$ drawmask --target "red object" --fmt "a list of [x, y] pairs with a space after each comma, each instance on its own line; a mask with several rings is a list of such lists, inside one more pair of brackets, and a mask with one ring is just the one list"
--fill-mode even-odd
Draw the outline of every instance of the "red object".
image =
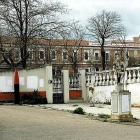
[[[14, 99], [14, 92], [0, 92], [0, 100], [5, 100]], [[26, 91], [18, 93], [20, 94], [20, 99], [25, 93], [28, 94], [30, 93], [31, 94], [34, 92], [32, 91]], [[39, 95], [43, 97], [46, 97], [46, 91], [39, 91]]]
[[15, 69], [14, 82], [14, 84], [19, 84], [19, 78], [17, 69]]
[[78, 98], [82, 97], [82, 91], [81, 90], [79, 91], [69, 91], [69, 94], [70, 98]]

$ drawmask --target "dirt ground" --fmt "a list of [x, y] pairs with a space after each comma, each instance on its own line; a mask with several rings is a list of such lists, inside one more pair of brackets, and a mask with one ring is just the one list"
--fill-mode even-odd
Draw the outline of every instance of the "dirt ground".
[[35, 107], [10, 105], [0, 105], [0, 140], [139, 140], [140, 138], [140, 126], [125, 125], [106, 122], [96, 121], [98, 120], [92, 120], [81, 115], [78, 115], [66, 112], [59, 111], [39, 108]]

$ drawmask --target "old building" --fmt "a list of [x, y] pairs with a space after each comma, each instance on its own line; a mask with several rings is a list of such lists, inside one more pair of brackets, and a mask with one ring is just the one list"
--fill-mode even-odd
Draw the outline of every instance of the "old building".
[[[27, 48], [27, 51], [29, 55], [27, 59], [27, 69], [39, 67], [41, 67], [48, 64], [52, 64], [53, 65], [54, 73], [60, 70], [64, 67], [68, 67], [71, 74], [79, 68], [86, 68], [87, 72], [92, 70], [92, 69], [96, 68], [96, 70], [100, 70], [102, 69], [101, 60], [101, 56], [100, 45], [95, 41], [91, 41], [69, 40], [60, 40], [36, 39], [35, 43], [34, 43]], [[118, 51], [119, 52], [122, 60], [124, 60], [127, 54], [129, 57], [129, 66], [138, 66], [140, 63], [140, 36], [138, 37], [134, 37], [132, 41], [126, 40], [123, 44], [118, 41], [112, 42], [107, 42], [105, 46], [106, 58], [106, 69], [108, 69], [112, 68], [112, 64], [115, 59], [115, 55]], [[21, 54], [17, 44], [13, 41], [12, 40], [12, 44], [8, 41], [3, 42], [1, 45], [0, 56], [1, 59], [0, 64], [0, 69], [2, 70], [6, 70], [11, 69], [10, 65], [7, 63], [3, 57], [5, 54], [9, 63], [11, 63], [9, 59], [11, 58], [13, 61], [19, 63], [17, 62], [21, 60]], [[22, 68], [21, 64], [20, 66], [19, 64], [18, 68]]]

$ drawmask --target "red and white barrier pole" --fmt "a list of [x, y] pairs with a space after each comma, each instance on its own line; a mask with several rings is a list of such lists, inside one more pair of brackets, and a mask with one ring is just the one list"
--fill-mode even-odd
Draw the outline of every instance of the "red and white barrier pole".
[[14, 82], [14, 103], [16, 104], [20, 104], [20, 100], [19, 87], [19, 78], [17, 69], [15, 69]]

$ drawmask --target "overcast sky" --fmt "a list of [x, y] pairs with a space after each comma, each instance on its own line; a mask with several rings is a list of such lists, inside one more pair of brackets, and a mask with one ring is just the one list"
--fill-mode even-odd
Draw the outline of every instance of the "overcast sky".
[[99, 13], [103, 10], [110, 11], [115, 11], [119, 14], [121, 15], [123, 25], [126, 27], [127, 31], [127, 39], [132, 40], [134, 36], [135, 37], [136, 37], [140, 35], [140, 0], [58, 0], [64, 4], [68, 5], [68, 8], [71, 9], [71, 10], [67, 16], [67, 18], [69, 18], [80, 21], [83, 26], [87, 25], [88, 21], [87, 23], [88, 18], [92, 17], [93, 16], [97, 14], [95, 13]]

